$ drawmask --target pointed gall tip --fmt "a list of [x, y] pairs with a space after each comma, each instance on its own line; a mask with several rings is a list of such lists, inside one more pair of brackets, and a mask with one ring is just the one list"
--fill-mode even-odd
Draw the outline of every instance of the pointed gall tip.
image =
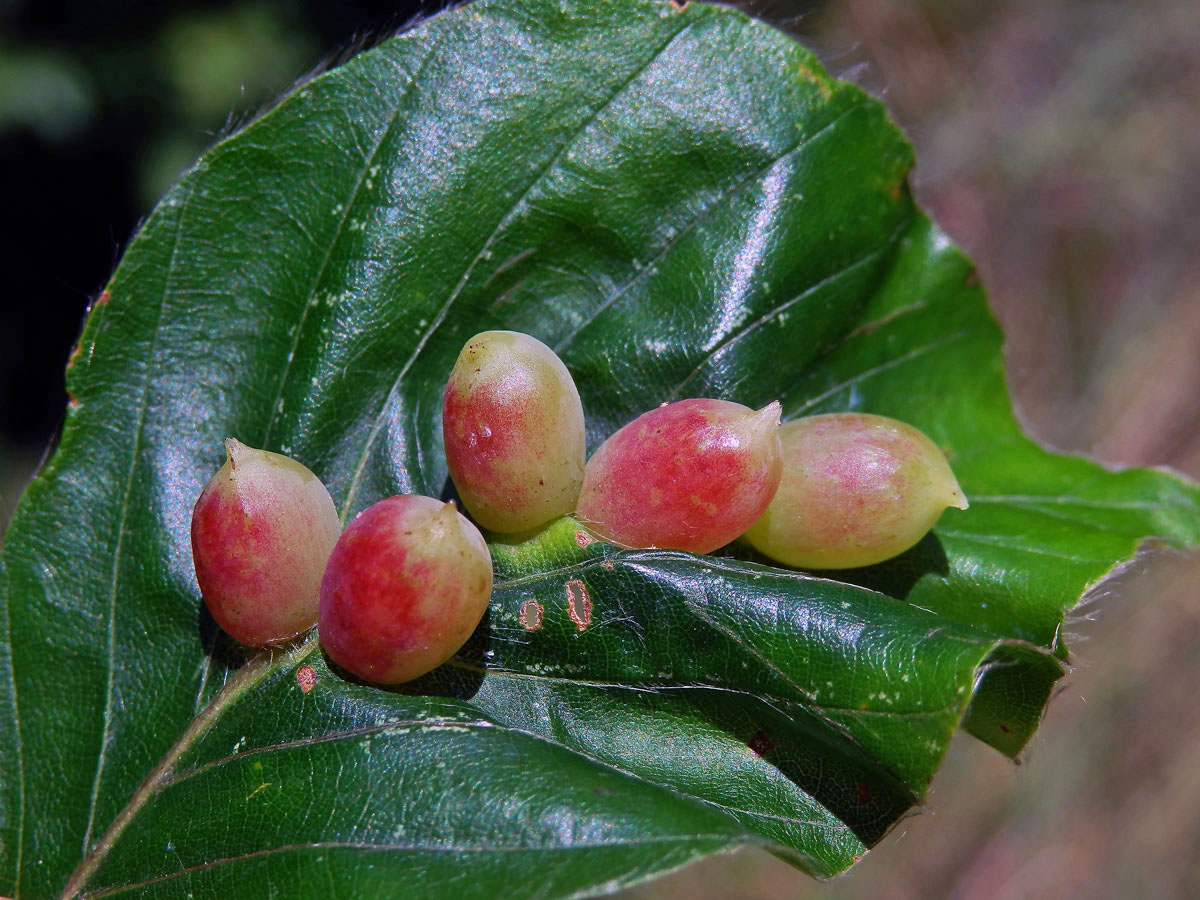
[[777, 432], [780, 425], [781, 413], [781, 405], [779, 401], [774, 401], [765, 407], [750, 414], [750, 425], [753, 432], [764, 437], [768, 437], [772, 434]]
[[782, 407], [780, 401], [775, 400], [762, 409], [758, 411], [758, 415], [765, 421], [769, 421], [774, 425], [778, 426], [781, 421], [781, 413]]
[[227, 452], [227, 459], [231, 468], [236, 468], [239, 463], [244, 459], [247, 452], [250, 448], [240, 442], [236, 438], [230, 437], [223, 441]]
[[964, 510], [969, 507], [969, 502], [956, 479], [951, 472], [950, 479], [950, 491], [947, 506]]
[[436, 520], [441, 526], [448, 527], [452, 525], [457, 525], [458, 515], [457, 505], [454, 500], [449, 500], [440, 508], [436, 514]]

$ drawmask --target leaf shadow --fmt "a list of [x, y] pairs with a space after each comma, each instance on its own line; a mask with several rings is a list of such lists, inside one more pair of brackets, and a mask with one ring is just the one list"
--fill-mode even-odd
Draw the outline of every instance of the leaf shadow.
[[696, 689], [693, 703], [709, 722], [743, 744], [751, 752], [827, 810], [867, 847], [875, 845], [918, 800], [912, 789], [849, 736], [813, 712], [795, 705], [741, 698], [732, 706], [727, 696]]
[[501, 533], [490, 531], [476, 521], [470, 511], [463, 502], [455, 484], [451, 478], [447, 477], [438, 498], [443, 502], [454, 502], [459, 512], [475, 525], [485, 537], [487, 544], [502, 544], [512, 546], [521, 544], [536, 538], [559, 521], [556, 517], [539, 525], [522, 532]]
[[322, 656], [329, 669], [347, 682], [405, 696], [430, 696], [465, 701], [471, 700], [479, 690], [484, 680], [491, 639], [490, 607], [468, 640], [450, 659], [427, 674], [405, 683], [389, 685], [367, 681], [343, 668], [330, 658], [322, 646]]
[[898, 600], [905, 600], [920, 580], [927, 577], [947, 578], [950, 573], [949, 561], [942, 542], [932, 530], [913, 547], [893, 558], [874, 565], [851, 569], [815, 569], [795, 570], [765, 556], [743, 541], [737, 541], [718, 551], [714, 555], [750, 562], [788, 571], [805, 571], [815, 576], [856, 585], [884, 594]]
[[252, 655], [252, 651], [228, 635], [215, 621], [206, 603], [200, 602], [197, 620], [197, 631], [204, 655], [211, 662], [230, 670], [238, 669], [246, 663]]
[[930, 576], [944, 578], [949, 577], [950, 567], [944, 547], [935, 532], [931, 531], [913, 547], [896, 557], [874, 565], [855, 569], [831, 570], [814, 570], [814, 574], [858, 585], [904, 601], [919, 581]]
[[850, 771], [831, 774], [828, 760], [823, 766], [814, 767], [771, 747], [766, 733], [758, 732], [747, 741], [747, 746], [835, 816], [868, 848], [878, 843], [913, 806], [917, 800], [898, 779], [865, 769], [856, 774]]

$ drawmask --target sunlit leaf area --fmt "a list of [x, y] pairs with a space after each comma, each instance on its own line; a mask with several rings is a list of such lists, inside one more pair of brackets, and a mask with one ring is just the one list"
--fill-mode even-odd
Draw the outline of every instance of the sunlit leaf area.
[[[1189, 896], [1198, 890], [1193, 764], [1200, 732], [1187, 691], [1200, 643], [1194, 546], [1200, 539], [1200, 364], [1194, 247], [1200, 69], [1190, 42], [1200, 18], [1188, 3], [1012, 3], [998, 9], [855, 0], [721, 7], [640, 0], [486, 0], [451, 10], [263, 2], [221, 7], [178, 3], [118, 14], [101, 3], [64, 16], [33, 3], [0, 3], [0, 176], [16, 213], [9, 254], [15, 276], [0, 338], [0, 524], [11, 519], [0, 554], [0, 897], [284, 897], [302, 883], [349, 896], [908, 897], [953, 896]], [[528, 331], [556, 350], [580, 387], [590, 449], [640, 412], [685, 396], [783, 404], [784, 419], [843, 410], [882, 413], [920, 426], [946, 454], [970, 502], [898, 559], [860, 569], [808, 572], [774, 564], [739, 542], [708, 555], [615, 548], [567, 517], [532, 536], [490, 539], [496, 585], [482, 625], [450, 662], [410, 685], [381, 690], [332, 667], [315, 634], [277, 652], [239, 647], [203, 612], [187, 539], [191, 506], [231, 436], [299, 458], [325, 480], [344, 521], [390, 493], [448, 494], [440, 393], [462, 342], [484, 327]]]

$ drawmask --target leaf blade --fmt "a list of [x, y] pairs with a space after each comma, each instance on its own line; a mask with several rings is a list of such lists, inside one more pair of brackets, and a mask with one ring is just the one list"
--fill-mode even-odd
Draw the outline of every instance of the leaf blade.
[[[966, 259], [913, 207], [904, 185], [912, 152], [876, 101], [825, 76], [809, 54], [767, 27], [715, 6], [497, 1], [449, 12], [304, 86], [250, 127], [218, 144], [159, 205], [90, 315], [67, 383], [74, 397], [58, 452], [22, 501], [0, 559], [5, 636], [0, 700], [18, 729], [0, 740], [5, 779], [0, 875], [27, 896], [51, 896], [76, 871], [67, 893], [206, 890], [254, 897], [290, 868], [318, 872], [317, 855], [385, 895], [422, 865], [458, 890], [456, 870], [418, 852], [448, 827], [469, 855], [471, 827], [529, 841], [512, 852], [584, 862], [486, 863], [486, 872], [521, 892], [567, 895], [625, 883], [740, 843], [761, 843], [824, 876], [846, 869], [920, 797], [959, 724], [1011, 756], [1027, 742], [1061, 673], [1063, 612], [1148, 534], [1187, 544], [1200, 540], [1200, 490], [1163, 473], [1107, 473], [1088, 462], [1050, 456], [1020, 436], [1004, 388], [999, 335]], [[711, 558], [613, 549], [564, 520], [527, 542], [492, 541], [499, 581], [486, 624], [454, 662], [403, 692], [382, 692], [331, 673], [311, 642], [287, 654], [246, 659], [201, 613], [188, 550], [188, 513], [229, 432], [298, 456], [326, 479], [346, 516], [395, 491], [441, 492], [447, 475], [439, 440], [440, 387], [463, 339], [484, 326], [529, 330], [560, 347], [584, 394], [592, 445], [645, 406], [706, 391], [758, 405], [781, 396], [790, 414], [856, 407], [908, 419], [947, 446], [973, 503], [898, 561], [825, 579], [766, 567], [739, 545]], [[418, 790], [397, 799], [380, 777], [394, 771], [413, 784], [440, 777], [402, 726], [451, 741], [471, 774], [432, 798]], [[561, 804], [549, 818], [515, 788], [532, 751]], [[84, 847], [104, 825], [106, 834], [90, 855], [29, 859], [40, 847]], [[583, 845], [574, 831], [635, 838], [635, 849]], [[419, 829], [413, 844], [382, 840], [387, 826]], [[465, 812], [452, 823], [439, 819], [441, 798]], [[508, 764], [488, 782], [492, 744]], [[638, 792], [655, 802], [624, 821]], [[252, 766], [288, 760], [269, 780]], [[507, 815], [535, 823], [506, 832]], [[231, 810], [258, 808], [247, 826]]]

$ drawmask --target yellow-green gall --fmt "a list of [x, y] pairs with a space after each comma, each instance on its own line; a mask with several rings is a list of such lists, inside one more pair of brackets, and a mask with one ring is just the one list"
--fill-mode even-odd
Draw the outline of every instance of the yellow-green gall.
[[790, 566], [811, 569], [836, 569], [866, 566], [892, 558], [915, 545], [930, 530], [946, 507], [967, 508], [967, 501], [941, 449], [921, 431], [905, 423], [882, 416], [854, 413], [840, 413], [796, 419], [780, 428], [784, 475], [770, 506], [744, 536], [751, 545], [770, 558]]
[[579, 395], [568, 370], [549, 347], [527, 334], [505, 331], [490, 331], [476, 335], [464, 346], [450, 375], [444, 396], [443, 432], [448, 468], [463, 504], [482, 528], [501, 533], [518, 533], [574, 511], [583, 477], [585, 454], [584, 416]]

